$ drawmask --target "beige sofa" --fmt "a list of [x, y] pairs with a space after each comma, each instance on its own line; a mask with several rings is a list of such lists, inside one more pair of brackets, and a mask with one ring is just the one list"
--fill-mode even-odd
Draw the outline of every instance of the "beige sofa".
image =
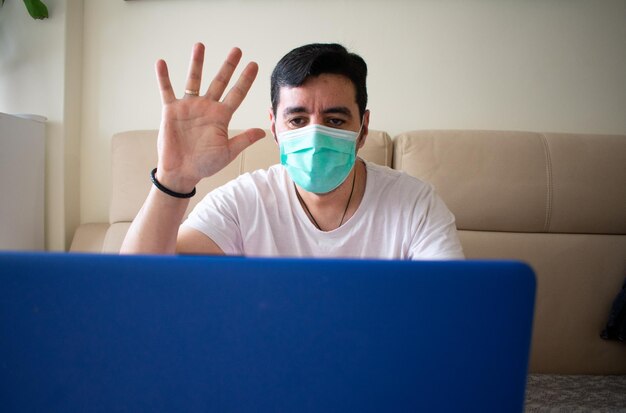
[[[530, 371], [534, 373], [616, 375], [626, 375], [626, 344], [601, 340], [599, 334], [605, 325], [612, 302], [626, 276], [626, 136], [487, 131], [437, 131], [410, 131], [392, 138], [386, 133], [372, 130], [360, 155], [367, 160], [395, 168], [432, 183], [456, 217], [460, 236], [467, 258], [509, 258], [522, 260], [534, 267], [538, 282]], [[70, 251], [116, 253], [125, 234], [150, 189], [149, 171], [156, 165], [156, 130], [124, 132], [114, 136], [112, 142], [112, 192], [109, 223], [82, 224], [76, 233]], [[270, 136], [252, 146], [219, 174], [201, 182], [190, 208], [213, 188], [245, 172], [278, 163], [278, 149]]]

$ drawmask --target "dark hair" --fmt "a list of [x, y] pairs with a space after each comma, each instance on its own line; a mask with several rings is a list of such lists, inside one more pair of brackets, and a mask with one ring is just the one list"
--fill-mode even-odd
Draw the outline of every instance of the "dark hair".
[[309, 44], [294, 49], [288, 53], [278, 62], [271, 75], [271, 100], [273, 113], [276, 114], [281, 87], [299, 87], [310, 77], [314, 77], [323, 74], [338, 74], [347, 77], [354, 85], [356, 92], [356, 102], [359, 108], [360, 118], [364, 115], [367, 104], [367, 91], [366, 87], [367, 65], [361, 57], [353, 53], [349, 53], [346, 48], [338, 44]]

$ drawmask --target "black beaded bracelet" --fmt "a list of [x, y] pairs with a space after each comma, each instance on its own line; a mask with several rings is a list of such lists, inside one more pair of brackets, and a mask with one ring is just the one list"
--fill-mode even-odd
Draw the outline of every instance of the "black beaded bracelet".
[[192, 191], [186, 194], [173, 191], [167, 188], [160, 183], [156, 178], [156, 174], [157, 168], [154, 168], [150, 174], [151, 180], [156, 187], [163, 192], [173, 197], [180, 198], [184, 199], [193, 197], [196, 193], [196, 188], [194, 187]]

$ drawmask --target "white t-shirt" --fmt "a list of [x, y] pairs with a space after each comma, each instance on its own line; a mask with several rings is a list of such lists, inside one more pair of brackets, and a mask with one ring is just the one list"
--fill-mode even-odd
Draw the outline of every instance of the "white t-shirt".
[[318, 230], [307, 216], [297, 197], [293, 183], [283, 165], [274, 165], [268, 169], [247, 173], [209, 193], [195, 208], [183, 225], [197, 230], [208, 236], [228, 255], [287, 257], [332, 257], [386, 259], [462, 259], [463, 254], [456, 230], [454, 217], [430, 185], [399, 171], [366, 162], [367, 173], [365, 193], [359, 207], [352, 217], [337, 229], [327, 232]]

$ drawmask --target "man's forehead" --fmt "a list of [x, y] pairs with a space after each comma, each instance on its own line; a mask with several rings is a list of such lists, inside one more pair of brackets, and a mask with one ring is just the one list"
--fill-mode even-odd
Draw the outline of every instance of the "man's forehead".
[[324, 74], [307, 79], [301, 86], [282, 86], [279, 90], [279, 102], [278, 107], [279, 111], [284, 113], [322, 111], [344, 112], [349, 113], [359, 108], [356, 99], [356, 89], [353, 83], [346, 77], [342, 75], [328, 74]]

